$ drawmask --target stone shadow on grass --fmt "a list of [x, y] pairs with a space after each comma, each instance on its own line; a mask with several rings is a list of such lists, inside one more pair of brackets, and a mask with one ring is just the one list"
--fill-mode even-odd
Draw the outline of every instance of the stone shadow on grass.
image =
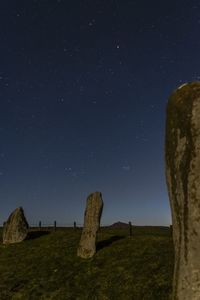
[[25, 240], [29, 240], [36, 239], [42, 236], [50, 234], [50, 231], [46, 231], [42, 230], [44, 231], [32, 231], [28, 232], [27, 236]]
[[113, 236], [108, 239], [97, 242], [96, 249], [96, 251], [98, 251], [106, 247], [108, 247], [113, 243], [117, 241], [125, 238], [127, 236], [119, 236], [115, 235], [117, 236]]

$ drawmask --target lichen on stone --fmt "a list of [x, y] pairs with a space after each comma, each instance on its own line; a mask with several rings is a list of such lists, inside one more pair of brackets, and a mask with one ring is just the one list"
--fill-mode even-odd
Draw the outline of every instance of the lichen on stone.
[[[167, 113], [165, 149], [166, 169], [167, 182], [172, 210], [173, 228], [173, 236], [175, 247], [175, 265], [173, 291], [173, 299], [187, 299], [193, 292], [191, 286], [191, 278], [189, 266], [191, 265], [191, 254], [194, 248], [194, 244], [191, 244], [191, 236], [195, 237], [194, 241], [196, 244], [196, 238], [198, 234], [193, 225], [199, 216], [197, 208], [200, 191], [197, 197], [197, 190], [200, 180], [199, 170], [200, 166], [200, 160], [196, 159], [197, 154], [200, 153], [200, 107], [199, 103], [200, 99], [200, 82], [193, 82], [180, 87], [173, 93], [168, 102]], [[187, 292], [190, 294], [180, 296], [180, 290]]]

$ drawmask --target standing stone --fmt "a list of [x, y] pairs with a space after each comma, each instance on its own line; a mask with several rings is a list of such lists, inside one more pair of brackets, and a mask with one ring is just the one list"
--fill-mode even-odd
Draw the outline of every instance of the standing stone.
[[166, 175], [172, 215], [173, 229], [173, 238], [175, 250], [175, 263], [173, 285], [173, 300], [200, 300], [200, 82], [193, 82], [195, 83], [186, 84], [177, 89], [172, 95], [169, 100], [167, 108], [166, 137], [166, 147], [165, 151], [166, 165]]
[[20, 208], [16, 208], [11, 214], [6, 222], [5, 222], [3, 230], [3, 244], [8, 244], [15, 243], [23, 241], [26, 237], [28, 232], [28, 224], [24, 215], [24, 212], [22, 207], [18, 207]]
[[102, 196], [100, 192], [97, 192], [90, 194], [87, 199], [87, 203], [85, 212], [84, 221], [84, 225], [79, 246], [77, 253], [78, 256], [84, 258], [89, 258], [93, 256], [95, 254], [96, 250], [96, 234], [100, 226], [100, 221], [103, 207], [103, 203]]

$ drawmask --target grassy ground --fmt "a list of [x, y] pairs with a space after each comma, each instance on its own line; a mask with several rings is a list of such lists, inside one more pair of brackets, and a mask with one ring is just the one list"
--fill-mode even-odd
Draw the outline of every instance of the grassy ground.
[[128, 237], [128, 230], [116, 229], [101, 229], [98, 235], [97, 252], [95, 256], [91, 259], [87, 260], [80, 259], [76, 255], [77, 248], [81, 233], [81, 229], [58, 229], [47, 234], [38, 232], [33, 232], [30, 239], [18, 244], [9, 245], [7, 246], [0, 244], [0, 300], [103, 300], [161, 300], [170, 299], [171, 291], [173, 267], [173, 248], [172, 241], [169, 229], [165, 228], [134, 227], [132, 237]]

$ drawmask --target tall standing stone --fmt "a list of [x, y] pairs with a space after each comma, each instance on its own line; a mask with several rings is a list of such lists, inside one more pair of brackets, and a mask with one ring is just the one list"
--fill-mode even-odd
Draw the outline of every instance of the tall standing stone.
[[175, 250], [175, 262], [173, 286], [173, 300], [200, 300], [200, 82], [193, 82], [195, 83], [186, 84], [177, 89], [172, 95], [169, 100], [167, 108], [166, 137], [165, 153], [166, 163], [166, 175], [172, 215], [173, 229], [173, 238]]
[[90, 194], [87, 199], [87, 201], [84, 219], [84, 226], [81, 237], [80, 242], [77, 253], [78, 256], [84, 258], [89, 258], [93, 256], [95, 254], [96, 250], [96, 235], [98, 230], [100, 226], [100, 221], [103, 207], [103, 203], [102, 196], [100, 192], [97, 192]]
[[27, 237], [28, 231], [28, 227], [29, 227], [25, 217], [24, 212], [22, 207], [18, 207], [20, 208], [16, 208], [11, 214], [8, 219], [4, 224], [3, 233], [3, 243], [6, 244], [17, 243], [22, 241]]

